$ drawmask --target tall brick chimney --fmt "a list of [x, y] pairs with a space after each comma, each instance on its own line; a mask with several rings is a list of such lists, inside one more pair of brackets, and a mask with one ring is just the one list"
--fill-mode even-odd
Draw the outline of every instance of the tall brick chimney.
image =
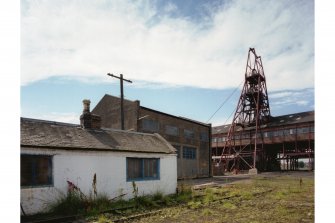
[[82, 128], [93, 129], [100, 129], [101, 127], [101, 117], [90, 112], [90, 100], [86, 99], [84, 99], [83, 102], [83, 112], [81, 116], [80, 117], [80, 124]]

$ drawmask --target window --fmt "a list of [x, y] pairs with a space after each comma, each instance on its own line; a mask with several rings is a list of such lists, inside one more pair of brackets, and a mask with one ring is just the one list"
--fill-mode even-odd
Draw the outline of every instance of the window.
[[138, 180], [136, 181], [143, 180], [155, 180], [159, 179], [159, 159], [157, 158], [127, 158], [127, 181], [133, 181]]
[[177, 157], [178, 158], [180, 158], [180, 146], [178, 145], [174, 145], [172, 146], [176, 149]]
[[201, 132], [200, 135], [200, 141], [204, 142], [208, 142], [209, 140], [208, 132]]
[[213, 138], [212, 139], [213, 142], [217, 142], [217, 138], [215, 137]]
[[305, 127], [303, 128], [299, 128], [297, 129], [297, 133], [300, 134], [308, 133], [309, 131], [309, 127]]
[[184, 137], [190, 139], [194, 139], [195, 133], [194, 135], [194, 131], [190, 130], [184, 129]]
[[52, 156], [42, 155], [21, 155], [21, 186], [52, 186], [53, 182], [52, 175]]
[[280, 136], [279, 135], [279, 131], [273, 131], [272, 133], [274, 137]]
[[289, 129], [285, 129], [284, 131], [283, 129], [284, 136], [286, 136], [290, 135], [290, 130]]
[[289, 129], [289, 132], [292, 136], [292, 134], [296, 134], [296, 129]]
[[166, 125], [165, 128], [165, 130], [166, 134], [175, 136], [179, 136], [179, 128], [175, 126], [170, 125]]
[[196, 148], [192, 147], [190, 147], [184, 146], [183, 149], [183, 158], [186, 159], [196, 159]]
[[159, 130], [159, 122], [154, 120], [148, 119], [142, 119], [142, 126], [143, 130], [147, 130], [153, 132], [158, 132]]

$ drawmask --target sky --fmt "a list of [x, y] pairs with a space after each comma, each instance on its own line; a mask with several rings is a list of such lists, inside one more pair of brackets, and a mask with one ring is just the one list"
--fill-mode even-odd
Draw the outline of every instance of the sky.
[[[0, 84], [1, 110], [0, 129], [2, 153], [0, 165], [1, 176], [9, 183], [0, 184], [1, 190], [6, 192], [3, 197], [1, 219], [8, 219], [12, 222], [19, 222], [20, 202], [19, 186], [20, 182], [20, 116], [41, 119], [78, 122], [77, 116], [82, 112], [81, 102], [82, 98], [90, 98], [94, 105], [106, 93], [119, 94], [117, 82], [108, 77], [106, 73], [123, 74], [134, 83], [125, 85], [126, 98], [141, 100], [141, 104], [156, 109], [191, 118], [196, 114], [206, 121], [223, 102], [230, 98], [210, 122], [222, 124], [228, 118], [237, 103], [238, 91], [229, 97], [242, 80], [249, 47], [254, 47], [262, 59], [265, 72], [272, 115], [278, 115], [316, 109], [315, 135], [316, 139], [315, 198], [315, 222], [326, 222], [331, 218], [333, 200], [335, 196], [333, 166], [335, 151], [331, 149], [333, 133], [330, 128], [335, 125], [333, 116], [335, 105], [332, 98], [335, 30], [334, 3], [330, 1], [316, 1], [315, 15], [313, 1], [255, 1], [146, 1], [50, 1], [36, 1], [0, 1]], [[199, 97], [206, 93], [202, 99], [193, 97], [195, 91]], [[315, 61], [315, 75], [314, 70], [313, 57]], [[314, 33], [314, 17], [316, 24]], [[196, 105], [189, 102], [196, 101]]]
[[45, 1], [21, 0], [21, 66], [20, 89], [20, 115], [24, 117], [74, 123], [79, 123], [83, 99], [90, 99], [92, 109], [105, 94], [120, 96], [119, 81], [106, 75], [107, 73], [122, 74], [134, 83], [124, 83], [125, 98], [131, 100], [140, 100], [141, 105], [170, 114], [189, 118], [214, 125], [229, 124], [238, 102], [242, 87], [249, 48], [255, 48], [257, 55], [261, 56], [267, 83], [271, 113], [274, 116], [306, 111], [314, 110], [314, 53], [314, 0], [275, 0], [233, 1], [213, 0], [209, 1], [147, 0], [131, 1], [123, 0], [71, 1], [73, 0]]

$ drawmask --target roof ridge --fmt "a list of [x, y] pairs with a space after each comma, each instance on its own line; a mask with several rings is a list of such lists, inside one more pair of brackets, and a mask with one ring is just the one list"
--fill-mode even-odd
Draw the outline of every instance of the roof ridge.
[[75, 127], [80, 127], [80, 125], [78, 124], [69, 123], [54, 121], [39, 119], [31, 118], [21, 117], [21, 122], [22, 120], [24, 121], [37, 122], [42, 123], [46, 123], [56, 125], [68, 126]]

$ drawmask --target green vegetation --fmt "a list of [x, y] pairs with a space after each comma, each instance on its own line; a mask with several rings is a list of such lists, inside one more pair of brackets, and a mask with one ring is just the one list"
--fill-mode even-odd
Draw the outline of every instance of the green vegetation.
[[258, 223], [265, 222], [314, 222], [314, 178], [301, 178], [302, 183], [300, 183], [300, 177], [285, 176], [279, 177], [256, 177], [250, 180], [238, 182], [220, 187], [214, 187], [201, 190], [194, 190], [192, 193], [192, 199], [188, 201], [186, 205], [181, 205], [163, 208], [161, 214], [155, 214], [144, 217], [131, 222], [142, 222], [144, 223], [157, 222], [250, 222]]
[[[127, 201], [123, 200], [121, 195], [119, 198], [110, 200], [106, 195], [93, 194], [94, 196], [85, 197], [79, 190], [70, 191], [67, 195], [62, 197], [55, 203], [50, 206], [51, 213], [55, 214], [68, 215], [79, 214], [85, 216], [89, 222], [107, 223], [122, 219], [127, 222], [141, 222], [145, 223], [156, 222], [314, 222], [314, 178], [299, 178], [291, 176], [271, 177], [258, 177], [246, 181], [242, 181], [222, 186], [193, 189], [190, 186], [181, 184], [178, 188], [178, 194], [165, 196], [160, 191], [150, 196], [139, 196], [137, 186], [133, 183], [133, 192], [134, 198]], [[122, 190], [119, 194], [123, 194]]]

